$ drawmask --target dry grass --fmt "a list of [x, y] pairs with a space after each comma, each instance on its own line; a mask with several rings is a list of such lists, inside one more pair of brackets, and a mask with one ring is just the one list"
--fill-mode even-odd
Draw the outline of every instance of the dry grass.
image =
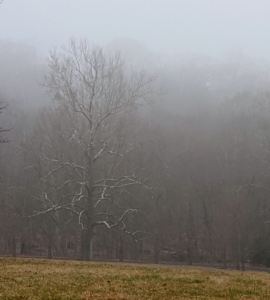
[[0, 262], [0, 299], [93, 299], [97, 300], [120, 299], [223, 299], [270, 299], [270, 275], [266, 273], [255, 273], [249, 272], [243, 273], [235, 271], [223, 271], [177, 267], [145, 266], [128, 264], [90, 263], [84, 262], [29, 259], [18, 259], [2, 258]]

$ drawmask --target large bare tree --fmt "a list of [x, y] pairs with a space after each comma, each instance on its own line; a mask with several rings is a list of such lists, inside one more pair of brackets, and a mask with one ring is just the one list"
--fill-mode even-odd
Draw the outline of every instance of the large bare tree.
[[39, 121], [39, 126], [35, 135], [36, 145], [35, 154], [38, 158], [40, 168], [36, 168], [39, 175], [38, 200], [42, 202], [42, 206], [37, 209], [35, 214], [68, 210], [78, 216], [78, 222], [82, 230], [81, 259], [88, 260], [92, 258], [92, 243], [95, 226], [101, 225], [111, 228], [116, 228], [128, 231], [125, 224], [125, 219], [128, 215], [137, 211], [130, 200], [133, 186], [145, 186], [145, 182], [142, 178], [142, 167], [135, 162], [135, 153], [138, 146], [136, 139], [136, 133], [140, 126], [135, 117], [136, 110], [147, 98], [151, 91], [151, 79], [142, 72], [128, 71], [119, 54], [107, 58], [101, 48], [90, 46], [86, 40], [76, 41], [71, 39], [68, 47], [58, 51], [51, 52], [49, 63], [50, 70], [44, 81], [47, 90], [54, 103], [52, 108], [44, 112]]

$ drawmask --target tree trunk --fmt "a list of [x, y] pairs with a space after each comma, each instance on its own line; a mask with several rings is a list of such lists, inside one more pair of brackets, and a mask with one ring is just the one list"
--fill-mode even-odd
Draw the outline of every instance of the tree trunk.
[[154, 251], [154, 261], [157, 265], [159, 263], [160, 255], [160, 239], [158, 235], [158, 233], [155, 238]]
[[245, 263], [245, 251], [243, 242], [241, 242], [240, 249], [241, 265], [241, 270], [244, 271], [246, 270]]
[[92, 260], [93, 256], [92, 250], [93, 234], [93, 230], [92, 228], [88, 228], [88, 229], [83, 230], [81, 236], [81, 260], [89, 261]]
[[227, 248], [225, 243], [224, 242], [223, 249], [223, 265], [224, 269], [227, 269]]
[[110, 260], [113, 259], [113, 252], [114, 248], [113, 239], [111, 236], [112, 235], [108, 235], [107, 239], [105, 236], [106, 244], [106, 258]]
[[20, 255], [22, 255], [26, 254], [25, 243], [22, 239], [21, 244], [20, 251]]
[[52, 254], [52, 242], [50, 237], [48, 240], [47, 256], [48, 259], [52, 259], [53, 255]]
[[61, 255], [62, 257], [66, 257], [67, 256], [67, 252], [66, 239], [66, 235], [64, 234], [61, 235], [60, 245], [61, 251]]
[[209, 256], [208, 262], [212, 263], [214, 259], [213, 258], [213, 245], [212, 228], [212, 221], [211, 221], [213, 217], [211, 218], [209, 215], [204, 197], [202, 199], [202, 203], [204, 215], [204, 220], [206, 228], [207, 234], [207, 249]]
[[120, 234], [119, 245], [119, 261], [122, 262], [124, 261], [124, 241], [123, 234], [122, 230]]
[[61, 256], [62, 252], [61, 254], [61, 245], [60, 247], [61, 241], [61, 236], [60, 231], [58, 225], [60, 223], [59, 219], [58, 210], [55, 214], [55, 232], [54, 237], [55, 235], [54, 244], [56, 248], [56, 254], [57, 256]]
[[188, 265], [192, 265], [192, 250], [190, 246], [188, 246], [187, 253]]
[[87, 261], [88, 261], [92, 260], [93, 256], [92, 250], [93, 236], [93, 229], [92, 225], [94, 216], [94, 209], [93, 188], [93, 167], [92, 163], [93, 159], [92, 157], [93, 153], [92, 144], [89, 150], [89, 153], [86, 153], [88, 162], [88, 168], [86, 177], [88, 178], [88, 183], [85, 187], [87, 192], [87, 200], [85, 212], [86, 220], [86, 227], [83, 231], [82, 229], [81, 242], [81, 259]]
[[17, 253], [16, 250], [17, 242], [16, 244], [16, 239], [14, 236], [12, 239], [12, 246], [11, 244], [12, 250], [12, 256], [15, 257], [16, 257]]

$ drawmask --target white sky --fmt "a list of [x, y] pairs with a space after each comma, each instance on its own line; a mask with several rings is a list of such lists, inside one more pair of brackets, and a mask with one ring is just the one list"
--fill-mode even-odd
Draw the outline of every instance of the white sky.
[[0, 39], [23, 40], [36, 44], [42, 51], [46, 51], [54, 46], [67, 43], [70, 36], [87, 37], [95, 43], [103, 45], [108, 43], [117, 38], [131, 38], [145, 43], [149, 49], [155, 52], [170, 54], [197, 53], [219, 56], [238, 49], [251, 56], [263, 57], [270, 60], [270, 0], [78, 0], [74, 1], [68, 0], [5, 0], [0, 6]]

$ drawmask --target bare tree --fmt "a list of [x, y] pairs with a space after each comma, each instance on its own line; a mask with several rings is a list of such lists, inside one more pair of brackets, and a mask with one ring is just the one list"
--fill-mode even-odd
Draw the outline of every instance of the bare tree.
[[36, 135], [37, 144], [36, 152], [43, 167], [39, 175], [38, 198], [43, 203], [34, 214], [41, 214], [52, 211], [67, 210], [78, 216], [78, 222], [82, 230], [81, 259], [88, 260], [92, 258], [92, 243], [94, 232], [94, 227], [101, 225], [111, 228], [121, 229], [128, 232], [124, 220], [130, 214], [138, 211], [129, 200], [132, 186], [145, 185], [145, 181], [140, 178], [140, 166], [134, 164], [130, 158], [138, 145], [136, 141], [136, 125], [132, 128], [131, 124], [138, 106], [143, 103], [151, 92], [150, 86], [152, 79], [147, 77], [143, 72], [126, 74], [125, 65], [118, 53], [113, 57], [107, 58], [100, 47], [90, 47], [86, 40], [78, 42], [72, 39], [68, 47], [61, 52], [53, 51], [50, 56], [49, 61], [50, 71], [46, 77], [44, 83], [50, 96], [54, 101], [54, 106], [41, 117]]
[[[2, 127], [0, 127], [0, 143], [4, 143], [8, 141], [7, 140], [4, 135], [4, 133], [10, 131], [9, 129], [5, 129]], [[7, 106], [2, 103], [4, 102], [0, 102], [0, 115]]]

